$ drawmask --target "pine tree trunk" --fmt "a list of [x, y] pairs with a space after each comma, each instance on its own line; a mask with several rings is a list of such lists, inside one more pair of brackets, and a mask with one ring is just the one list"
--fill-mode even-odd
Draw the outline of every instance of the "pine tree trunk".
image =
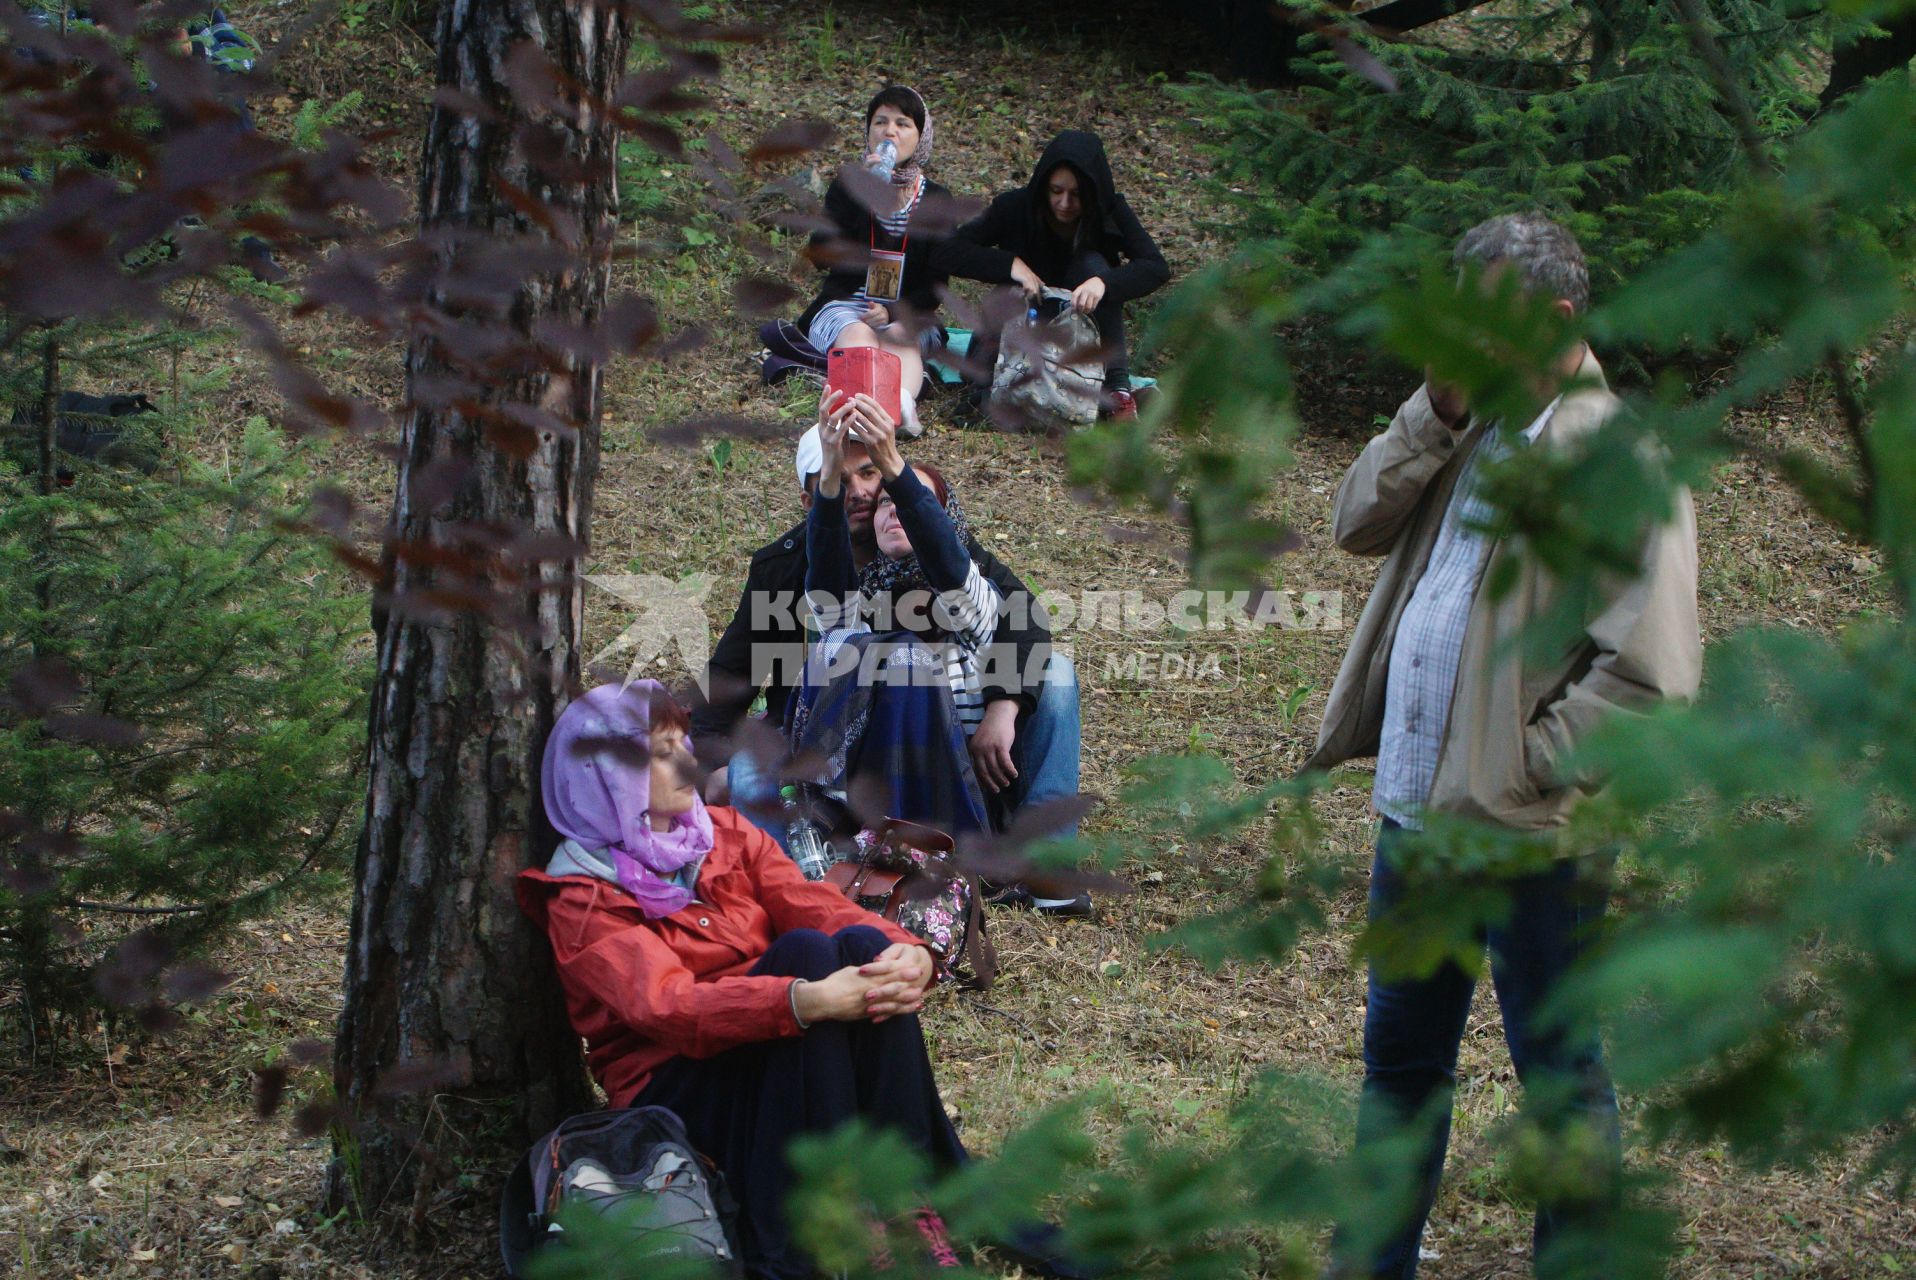
[[1820, 97], [1820, 105], [1825, 109], [1830, 107], [1874, 78], [1907, 66], [1916, 56], [1916, 14], [1906, 14], [1879, 22], [1884, 34], [1858, 36], [1837, 44], [1833, 51], [1829, 78]]
[[[494, 1174], [536, 1134], [590, 1103], [589, 1089], [544, 944], [514, 905], [514, 875], [547, 851], [538, 801], [541, 746], [580, 672], [581, 605], [577, 552], [554, 551], [564, 540], [585, 543], [598, 458], [599, 368], [585, 359], [528, 360], [528, 337], [543, 320], [590, 327], [604, 308], [617, 219], [615, 130], [590, 104], [608, 101], [624, 69], [629, 36], [619, 8], [573, 0], [441, 0], [437, 29], [438, 83], [443, 92], [430, 117], [421, 163], [420, 240], [437, 245], [436, 277], [408, 355], [409, 400], [386, 560], [389, 589], [376, 609], [378, 664], [370, 718], [369, 785], [334, 1066], [341, 1112], [326, 1200], [367, 1215], [405, 1213], [415, 1232], [457, 1163]], [[522, 41], [537, 44], [576, 86], [558, 90], [574, 111], [514, 107], [509, 68]], [[497, 308], [475, 299], [476, 280], [500, 277], [477, 258], [513, 240], [549, 251], [558, 235], [574, 240], [567, 265], [510, 261]], [[522, 345], [502, 374], [497, 356], [434, 337], [494, 325]], [[501, 192], [529, 193], [547, 207], [538, 229]], [[554, 416], [578, 431], [552, 430]]]

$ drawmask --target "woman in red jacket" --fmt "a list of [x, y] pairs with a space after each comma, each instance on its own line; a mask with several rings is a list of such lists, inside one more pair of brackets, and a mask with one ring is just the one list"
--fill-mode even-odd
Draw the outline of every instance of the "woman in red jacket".
[[[573, 1026], [587, 1041], [590, 1066], [615, 1107], [663, 1105], [681, 1116], [695, 1145], [719, 1163], [741, 1205], [742, 1250], [753, 1276], [810, 1278], [814, 1268], [792, 1242], [783, 1212], [792, 1177], [783, 1150], [797, 1133], [827, 1131], [856, 1116], [895, 1129], [944, 1168], [966, 1157], [939, 1098], [916, 1015], [934, 974], [933, 957], [916, 938], [821, 884], [808, 882], [771, 839], [730, 808], [705, 808], [694, 787], [686, 714], [655, 681], [596, 688], [564, 710], [546, 747], [542, 781], [547, 816], [564, 840], [545, 869], [521, 874], [519, 902], [550, 938]], [[935, 1215], [918, 1222], [936, 1253], [951, 1255]]]

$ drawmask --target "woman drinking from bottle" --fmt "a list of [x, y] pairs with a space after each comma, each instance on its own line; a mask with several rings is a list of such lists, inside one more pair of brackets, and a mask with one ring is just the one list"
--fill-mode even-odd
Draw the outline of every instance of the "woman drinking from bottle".
[[943, 342], [934, 318], [939, 306], [937, 288], [948, 280], [948, 273], [932, 269], [932, 248], [956, 223], [952, 193], [924, 175], [932, 151], [933, 123], [919, 93], [908, 87], [890, 84], [870, 99], [865, 118], [865, 151], [862, 168], [840, 170], [824, 197], [824, 211], [834, 227], [814, 233], [808, 256], [827, 273], [822, 287], [797, 324], [821, 355], [834, 347], [876, 346], [893, 352], [900, 358], [904, 433], [915, 438], [922, 430], [915, 403], [924, 381], [924, 353]]

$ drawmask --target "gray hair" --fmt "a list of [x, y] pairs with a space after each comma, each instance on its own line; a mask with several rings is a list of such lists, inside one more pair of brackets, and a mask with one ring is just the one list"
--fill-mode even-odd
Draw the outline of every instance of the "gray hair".
[[1471, 261], [1484, 268], [1508, 261], [1518, 269], [1528, 286], [1545, 290], [1551, 298], [1568, 299], [1579, 313], [1588, 305], [1588, 275], [1583, 251], [1574, 236], [1565, 228], [1537, 211], [1497, 216], [1472, 227], [1456, 245], [1451, 260], [1458, 268]]

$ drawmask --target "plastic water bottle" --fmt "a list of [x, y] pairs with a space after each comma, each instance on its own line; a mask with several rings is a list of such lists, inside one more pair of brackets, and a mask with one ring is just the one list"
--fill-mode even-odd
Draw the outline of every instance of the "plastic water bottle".
[[872, 172], [886, 183], [892, 181], [898, 158], [898, 149], [894, 140], [887, 138], [882, 141], [876, 149], [875, 157], [870, 167]]
[[833, 860], [828, 848], [821, 840], [814, 824], [800, 811], [796, 786], [785, 785], [780, 793], [785, 805], [788, 844], [791, 855], [806, 879], [815, 881], [823, 879]]

